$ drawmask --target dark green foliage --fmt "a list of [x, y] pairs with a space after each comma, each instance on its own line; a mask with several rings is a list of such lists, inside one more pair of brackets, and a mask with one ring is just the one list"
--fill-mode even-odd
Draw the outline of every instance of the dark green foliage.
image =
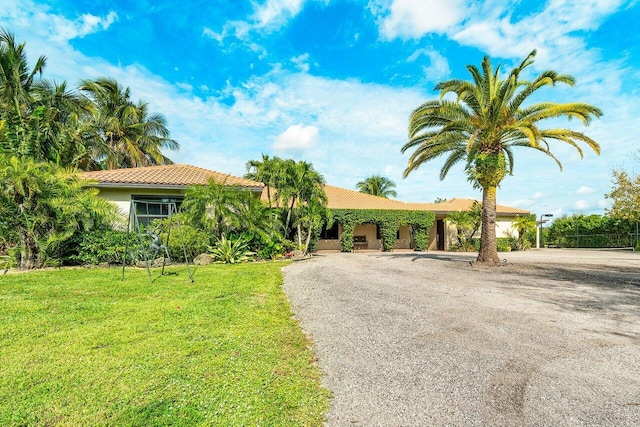
[[600, 248], [633, 247], [637, 244], [636, 231], [636, 222], [630, 219], [615, 218], [610, 216], [590, 215], [581, 215], [564, 216], [555, 220], [550, 227], [543, 229], [547, 232], [543, 244], [569, 248]]
[[170, 234], [168, 228], [169, 219], [163, 220], [163, 232], [161, 235], [163, 243], [167, 241], [168, 236], [168, 244], [167, 246], [170, 258], [175, 261], [184, 261], [184, 251], [191, 262], [197, 255], [208, 252], [208, 246], [211, 242], [209, 236], [203, 231], [181, 222], [180, 227], [175, 220], [171, 221], [172, 224]]
[[[64, 260], [69, 263], [86, 265], [91, 264], [107, 263], [112, 264], [121, 264], [123, 255], [125, 251], [125, 246], [127, 235], [126, 231], [121, 231], [109, 229], [99, 229], [86, 233], [81, 236], [81, 240], [77, 243], [77, 253], [71, 255]], [[136, 241], [132, 239], [128, 246], [136, 245]], [[136, 238], [136, 236], [131, 237]]]
[[511, 251], [514, 238], [510, 238], [506, 237], [508, 238], [497, 238], [497, 248], [498, 252], [507, 252]]
[[[513, 238], [507, 237], [501, 237], [496, 239], [497, 243], [497, 252], [507, 252], [511, 251], [513, 246], [517, 240]], [[479, 251], [480, 247], [480, 239], [473, 239], [471, 242], [472, 248], [465, 246], [465, 250], [461, 249], [457, 251], [468, 252]], [[452, 251], [456, 251], [455, 250], [451, 248]]]
[[377, 224], [380, 228], [383, 250], [388, 251], [392, 250], [395, 244], [396, 238], [396, 234], [400, 226], [411, 226], [414, 232], [414, 237], [416, 250], [426, 250], [427, 248], [429, 231], [435, 220], [435, 216], [434, 212], [416, 211], [386, 210], [362, 210], [336, 209], [330, 211], [334, 220], [342, 225], [342, 232], [340, 240], [343, 252], [350, 252], [354, 250], [353, 233], [356, 224], [367, 224], [365, 223]]
[[224, 263], [232, 264], [244, 262], [252, 260], [255, 253], [249, 250], [249, 243], [245, 236], [231, 237], [228, 239], [223, 235], [214, 245], [209, 247], [209, 252], [216, 261]]

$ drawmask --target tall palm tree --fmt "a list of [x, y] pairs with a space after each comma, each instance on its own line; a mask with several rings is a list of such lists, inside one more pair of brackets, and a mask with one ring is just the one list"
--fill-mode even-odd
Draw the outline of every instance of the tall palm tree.
[[282, 201], [287, 210], [287, 214], [284, 227], [284, 232], [285, 238], [290, 232], [290, 225], [295, 221], [292, 221], [294, 211], [303, 205], [307, 204], [311, 201], [326, 205], [327, 199], [322, 187], [325, 183], [324, 177], [314, 169], [312, 164], [304, 161], [295, 162], [292, 160], [285, 160], [285, 180], [278, 189], [276, 197]]
[[31, 146], [29, 142], [28, 123], [30, 115], [33, 109], [33, 87], [37, 76], [42, 74], [46, 63], [46, 56], [40, 56], [33, 67], [29, 70], [25, 49], [25, 43], [17, 43], [13, 34], [0, 28], [0, 120], [4, 122], [5, 138], [1, 141], [3, 150], [19, 155], [29, 155]]
[[386, 177], [374, 174], [363, 181], [357, 183], [356, 187], [360, 192], [386, 198], [393, 197], [397, 197], [397, 192], [393, 189], [397, 186], [393, 181]]
[[[482, 63], [482, 71], [472, 65], [466, 66], [472, 77], [472, 81], [454, 79], [439, 83], [435, 89], [441, 92], [439, 99], [426, 102], [413, 111], [409, 120], [409, 140], [402, 148], [402, 152], [413, 149], [404, 173], [405, 177], [428, 161], [446, 155], [445, 161], [439, 175], [442, 180], [456, 163], [464, 162], [469, 181], [483, 190], [481, 243], [477, 261], [493, 264], [499, 263], [496, 242], [496, 189], [507, 173], [512, 174], [515, 148], [524, 147], [535, 149], [551, 157], [562, 168], [561, 162], [550, 152], [550, 142], [557, 141], [566, 143], [574, 147], [582, 157], [583, 152], [578, 143], [583, 143], [599, 155], [600, 147], [595, 141], [582, 133], [569, 129], [546, 129], [539, 127], [541, 122], [562, 117], [579, 119], [586, 126], [594, 118], [602, 115], [601, 109], [585, 103], [565, 103], [543, 102], [524, 107], [523, 103], [541, 88], [562, 83], [572, 86], [575, 82], [573, 77], [549, 70], [543, 72], [530, 81], [520, 79], [521, 73], [534, 62], [535, 49], [504, 78], [500, 78], [500, 65], [494, 70], [489, 58], [485, 57]], [[456, 96], [455, 100], [444, 99], [449, 92]]]
[[130, 89], [121, 87], [116, 80], [104, 77], [93, 80], [83, 80], [80, 89], [93, 102], [93, 111], [92, 122], [94, 130], [92, 137], [94, 151], [107, 169], [144, 166], [160, 164], [170, 164], [171, 160], [162, 153], [162, 149], [176, 150], [180, 145], [171, 138], [164, 118], [158, 114], [150, 114], [148, 110], [148, 104], [142, 102], [134, 103], [130, 98]]
[[273, 202], [272, 191], [277, 189], [284, 179], [284, 172], [286, 169], [284, 160], [276, 156], [271, 158], [268, 155], [262, 154], [262, 160], [251, 160], [246, 163], [247, 172], [244, 177], [256, 181], [261, 182], [265, 185], [269, 207], [272, 207]]
[[85, 142], [83, 138], [83, 129], [82, 118], [88, 113], [88, 104], [85, 98], [80, 96], [75, 90], [69, 89], [66, 82], [59, 83], [44, 79], [35, 83], [33, 88], [34, 108], [30, 118], [30, 130], [34, 134], [32, 138], [32, 157], [36, 160], [48, 160], [60, 165], [77, 167], [81, 166], [82, 154], [85, 150]]

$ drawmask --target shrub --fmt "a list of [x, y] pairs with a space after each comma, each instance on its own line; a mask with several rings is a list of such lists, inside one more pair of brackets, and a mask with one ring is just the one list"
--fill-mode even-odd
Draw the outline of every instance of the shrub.
[[236, 238], [231, 238], [227, 239], [225, 235], [223, 235], [214, 246], [209, 246], [209, 252], [215, 260], [224, 263], [239, 263], [251, 260], [255, 253], [250, 251], [248, 243], [245, 237], [241, 236]]
[[497, 238], [497, 251], [500, 252], [507, 252], [511, 251], [511, 238]]
[[[102, 263], [117, 264], [122, 263], [122, 256], [125, 252], [126, 238], [127, 234], [125, 231], [121, 231], [110, 229], [99, 229], [83, 234], [81, 237], [77, 247], [77, 252], [68, 256], [66, 261], [77, 264], [95, 264]], [[131, 249], [137, 242], [132, 240], [130, 235], [129, 249]]]
[[476, 252], [477, 250], [474, 244], [474, 242], [466, 240], [468, 241], [465, 241], [459, 242], [454, 244], [449, 247], [449, 250], [453, 252]]
[[[174, 220], [170, 233], [167, 247], [171, 260], [184, 260], [184, 254], [185, 250], [189, 261], [193, 260], [197, 255], [208, 252], [208, 248], [211, 242], [209, 236], [204, 232], [190, 225], [181, 224], [179, 228]], [[167, 241], [168, 229], [161, 234], [163, 243]], [[168, 227], [167, 220], [164, 220], [164, 224]]]

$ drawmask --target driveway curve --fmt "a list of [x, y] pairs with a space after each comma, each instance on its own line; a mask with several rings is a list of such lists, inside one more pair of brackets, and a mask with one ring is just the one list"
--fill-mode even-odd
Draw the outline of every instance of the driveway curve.
[[492, 269], [470, 264], [471, 255], [442, 253], [390, 253], [323, 254], [285, 267], [285, 288], [301, 326], [310, 337], [326, 384], [333, 396], [327, 418], [327, 426], [505, 425], [514, 426], [589, 425], [640, 426], [640, 267], [639, 254], [531, 251], [524, 255], [511, 253], [505, 266]]

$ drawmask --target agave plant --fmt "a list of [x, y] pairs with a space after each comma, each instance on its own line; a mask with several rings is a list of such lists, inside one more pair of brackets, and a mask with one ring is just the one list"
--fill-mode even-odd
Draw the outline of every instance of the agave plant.
[[252, 257], [256, 253], [249, 250], [249, 242], [242, 236], [234, 239], [232, 238], [227, 239], [224, 234], [217, 242], [215, 246], [209, 246], [209, 251], [215, 261], [232, 264], [244, 262], [254, 259]]

